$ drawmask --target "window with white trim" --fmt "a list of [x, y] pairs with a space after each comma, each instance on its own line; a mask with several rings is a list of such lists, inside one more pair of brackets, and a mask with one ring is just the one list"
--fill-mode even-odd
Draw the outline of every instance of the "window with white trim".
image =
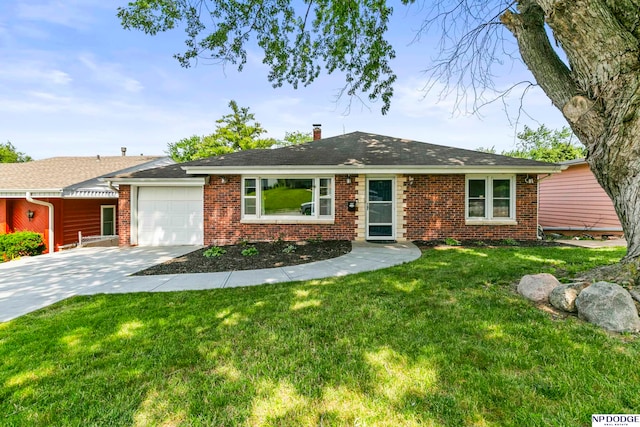
[[466, 219], [471, 220], [485, 220], [490, 221], [515, 220], [515, 175], [468, 175], [466, 178]]
[[334, 215], [334, 177], [319, 177], [262, 176], [258, 177], [242, 177], [242, 210], [243, 218], [250, 219], [296, 219], [301, 220], [324, 219], [332, 219]]

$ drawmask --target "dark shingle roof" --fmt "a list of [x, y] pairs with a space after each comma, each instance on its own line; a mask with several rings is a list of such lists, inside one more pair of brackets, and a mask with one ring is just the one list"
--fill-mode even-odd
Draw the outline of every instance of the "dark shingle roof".
[[193, 176], [185, 173], [183, 168], [194, 168], [189, 171], [195, 174], [198, 168], [242, 168], [263, 167], [270, 168], [298, 166], [333, 167], [341, 166], [406, 167], [538, 167], [552, 167], [557, 165], [526, 159], [521, 159], [469, 150], [361, 132], [355, 132], [323, 139], [303, 144], [273, 149], [260, 149], [243, 151], [202, 159], [161, 168], [118, 176], [117, 178], [181, 178]]
[[318, 166], [362, 165], [373, 166], [541, 166], [543, 163], [527, 159], [519, 159], [498, 155], [420, 142], [361, 132], [354, 132], [347, 134], [328, 138], [303, 144], [270, 150], [248, 150], [184, 163], [182, 166]]
[[[157, 179], [167, 179], [186, 178], [193, 177], [193, 175], [187, 174], [182, 168], [183, 164], [177, 164], [140, 171], [121, 174], [116, 175], [118, 179], [134, 178]], [[105, 179], [112, 178], [115, 176], [110, 176]]]

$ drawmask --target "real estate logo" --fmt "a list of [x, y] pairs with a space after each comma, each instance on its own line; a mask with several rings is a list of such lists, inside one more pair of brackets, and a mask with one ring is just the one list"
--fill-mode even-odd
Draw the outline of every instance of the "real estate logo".
[[640, 427], [640, 414], [627, 415], [619, 414], [593, 414], [592, 417], [592, 427]]

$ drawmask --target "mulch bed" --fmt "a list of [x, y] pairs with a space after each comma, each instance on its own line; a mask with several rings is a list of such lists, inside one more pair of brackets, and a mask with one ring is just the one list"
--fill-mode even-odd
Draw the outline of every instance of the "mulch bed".
[[[288, 266], [301, 264], [333, 258], [349, 253], [351, 249], [351, 243], [347, 241], [315, 241], [289, 242], [277, 241], [275, 242], [260, 242], [221, 246], [226, 252], [218, 257], [209, 257], [203, 256], [208, 247], [194, 251], [161, 264], [156, 265], [134, 274], [138, 276], [166, 274], [201, 273], [247, 270]], [[257, 254], [251, 256], [243, 255], [242, 251], [252, 247], [257, 250]]]

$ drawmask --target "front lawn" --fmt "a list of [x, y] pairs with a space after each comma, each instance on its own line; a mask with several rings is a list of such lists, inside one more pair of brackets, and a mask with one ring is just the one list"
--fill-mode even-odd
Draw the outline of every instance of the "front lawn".
[[590, 426], [593, 413], [637, 413], [640, 406], [640, 341], [633, 335], [613, 335], [573, 317], [559, 319], [515, 295], [510, 285], [524, 274], [544, 271], [566, 275], [619, 260], [624, 253], [623, 249], [591, 249], [560, 247], [428, 249], [417, 262], [384, 270], [333, 279], [211, 291], [78, 297], [0, 325], [0, 425], [109, 425], [296, 426], [300, 425], [439, 426]]

